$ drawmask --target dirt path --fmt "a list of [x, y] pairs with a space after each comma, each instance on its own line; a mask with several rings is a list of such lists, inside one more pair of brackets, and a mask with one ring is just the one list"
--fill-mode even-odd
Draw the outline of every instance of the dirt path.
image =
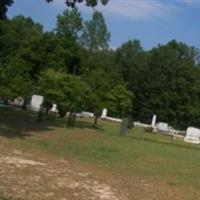
[[51, 200], [69, 200], [67, 199], [74, 200], [126, 200], [126, 197], [121, 194], [114, 188], [107, 184], [101, 182], [86, 170], [77, 165], [77, 166], [70, 162], [63, 159], [53, 159], [41, 157], [36, 159], [33, 155], [16, 150], [10, 150], [5, 151], [4, 147], [0, 146], [1, 153], [0, 160], [0, 192], [3, 196], [7, 197], [11, 197], [15, 199], [38, 200], [42, 200], [46, 199]]

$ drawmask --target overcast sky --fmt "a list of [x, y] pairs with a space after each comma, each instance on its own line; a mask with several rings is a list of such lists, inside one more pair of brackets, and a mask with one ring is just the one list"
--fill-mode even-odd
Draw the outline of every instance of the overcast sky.
[[[113, 49], [119, 46], [130, 39], [139, 39], [145, 49], [149, 49], [160, 43], [161, 44], [165, 43], [173, 39], [184, 42], [195, 47], [200, 48], [200, 0], [110, 0], [107, 6], [98, 6], [97, 9], [103, 12], [108, 28], [111, 33], [111, 40], [110, 44]], [[8, 12], [9, 18], [19, 14], [32, 17], [35, 21], [39, 22], [43, 25], [45, 30], [52, 30], [56, 24], [56, 16], [63, 11], [66, 7], [63, 0], [54, 0], [54, 3], [47, 4], [44, 0], [15, 0], [15, 2]], [[85, 19], [89, 19], [92, 13], [92, 9], [85, 6], [79, 6], [80, 9]]]

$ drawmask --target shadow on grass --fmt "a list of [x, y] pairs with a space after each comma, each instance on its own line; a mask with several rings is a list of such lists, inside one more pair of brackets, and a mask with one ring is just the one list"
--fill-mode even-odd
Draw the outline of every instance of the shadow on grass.
[[46, 124], [40, 123], [40, 125], [37, 121], [37, 115], [38, 114], [27, 111], [23, 111], [16, 108], [0, 108], [0, 136], [4, 136], [10, 138], [14, 138], [18, 137], [23, 138], [27, 136], [31, 136], [31, 132], [33, 131], [34, 132], [50, 131], [51, 129]]
[[103, 127], [100, 125], [93, 125], [95, 124], [87, 121], [83, 121], [85, 120], [80, 118], [77, 120], [76, 121], [74, 128], [87, 129], [93, 129], [99, 131], [103, 131]]
[[[51, 115], [46, 115], [44, 112], [42, 115], [42, 119], [40, 123], [38, 121], [38, 113], [33, 112], [29, 111], [24, 111], [18, 108], [7, 107], [5, 108], [0, 107], [0, 136], [2, 136], [10, 138], [17, 138], [15, 137], [24, 138], [30, 136], [34, 133], [39, 134], [46, 131], [53, 131], [54, 129], [59, 127], [64, 128], [73, 128], [71, 127], [67, 127], [67, 119], [65, 118], [61, 118]], [[94, 127], [92, 123], [82, 120], [76, 120], [76, 124], [74, 128], [89, 129], [96, 129], [101, 130], [100, 128], [96, 127]]]

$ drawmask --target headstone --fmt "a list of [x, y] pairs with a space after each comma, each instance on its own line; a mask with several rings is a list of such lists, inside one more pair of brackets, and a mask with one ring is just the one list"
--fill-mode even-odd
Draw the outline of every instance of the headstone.
[[120, 130], [119, 134], [124, 135], [128, 132], [128, 118], [123, 118], [121, 123], [120, 126]]
[[57, 104], [53, 104], [52, 108], [49, 110], [51, 112], [58, 113]]
[[83, 117], [94, 117], [94, 113], [88, 112], [82, 111], [84, 112], [81, 112], [80, 116]]
[[200, 144], [200, 129], [192, 127], [188, 127], [186, 133], [186, 135], [184, 139], [185, 142], [196, 144]]
[[155, 115], [153, 115], [151, 126], [154, 127], [156, 126], [156, 120], [157, 116]]
[[43, 102], [44, 98], [43, 96], [37, 95], [33, 95], [31, 101], [30, 108], [31, 110], [39, 112], [40, 110], [40, 108]]
[[168, 124], [164, 122], [159, 122], [157, 125], [157, 129], [160, 131], [167, 132], [169, 131]]
[[105, 107], [102, 112], [101, 118], [103, 119], [107, 117], [107, 109]]
[[19, 96], [15, 98], [13, 103], [12, 104], [12, 105], [17, 106], [23, 106], [24, 102], [24, 98], [20, 96]]

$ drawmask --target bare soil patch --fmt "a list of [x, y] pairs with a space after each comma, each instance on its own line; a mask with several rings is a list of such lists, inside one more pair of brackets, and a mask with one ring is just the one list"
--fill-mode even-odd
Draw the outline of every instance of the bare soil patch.
[[0, 160], [0, 192], [3, 196], [15, 199], [37, 200], [50, 199], [55, 199], [66, 200], [70, 199], [77, 200], [120, 200], [127, 199], [126, 197], [119, 193], [117, 188], [115, 188], [108, 184], [103, 182], [92, 174], [90, 171], [85, 169], [85, 167], [81, 167], [79, 163], [72, 163], [72, 160], [68, 161], [64, 159], [55, 158], [55, 157], [50, 158], [50, 156], [44, 157], [44, 153], [42, 156], [25, 153], [19, 150], [13, 149], [8, 150], [6, 146], [0, 146], [1, 153]]
[[189, 196], [185, 195], [184, 188], [176, 183], [171, 183], [166, 180], [161, 180], [150, 178], [143, 178], [130, 175], [130, 176], [118, 173], [114, 171], [108, 170], [92, 165], [87, 165], [79, 161], [72, 158], [67, 158], [65, 159], [41, 152], [23, 152], [20, 150], [14, 149], [1, 141], [0, 149], [1, 153], [0, 160], [0, 194], [8, 198], [20, 200], [46, 200], [44, 199], [53, 200], [57, 199], [60, 200], [92, 200], [157, 200], [161, 199], [163, 200], [172, 199], [176, 200], [183, 199], [187, 200], [190, 199], [198, 199], [198, 193], [193, 192], [193, 196]]

